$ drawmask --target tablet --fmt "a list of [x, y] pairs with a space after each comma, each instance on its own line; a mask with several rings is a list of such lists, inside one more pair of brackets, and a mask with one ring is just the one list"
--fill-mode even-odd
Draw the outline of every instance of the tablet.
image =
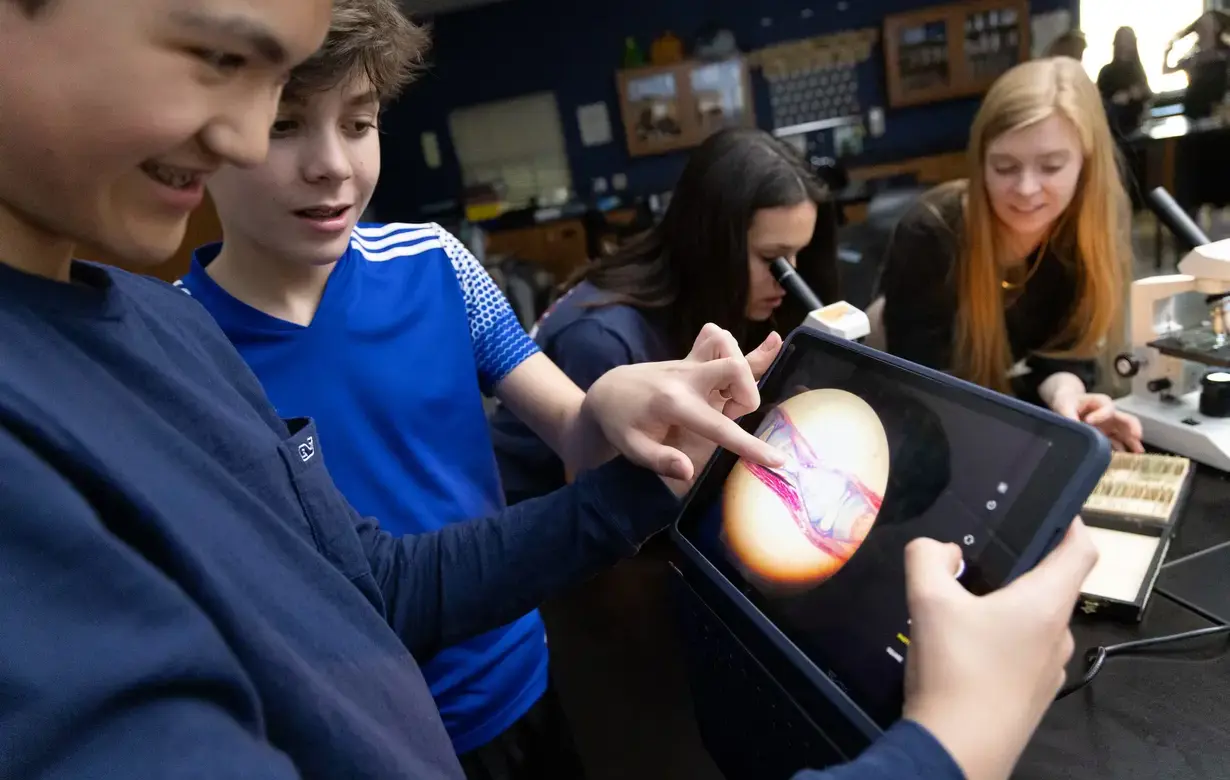
[[844, 702], [843, 709], [870, 738], [899, 719], [911, 626], [905, 600], [904, 549], [909, 540], [924, 536], [958, 544], [964, 551], [960, 582], [975, 595], [990, 592], [1032, 567], [1059, 541], [1110, 462], [1110, 445], [1098, 431], [1003, 395], [844, 340], [800, 329], [791, 335], [761, 385], [761, 408], [740, 423], [787, 454], [784, 468], [766, 469], [719, 450], [690, 493], [672, 533], [680, 547], [806, 676]]

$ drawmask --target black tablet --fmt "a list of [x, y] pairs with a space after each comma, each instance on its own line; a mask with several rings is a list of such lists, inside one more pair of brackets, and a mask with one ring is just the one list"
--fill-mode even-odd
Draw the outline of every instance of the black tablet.
[[766, 469], [719, 450], [698, 480], [673, 531], [677, 544], [807, 677], [826, 690], [870, 739], [901, 716], [904, 663], [911, 635], [905, 597], [904, 546], [920, 535], [959, 544], [965, 550], [961, 583], [977, 595], [996, 589], [1033, 566], [1057, 543], [1109, 464], [1110, 447], [1101, 433], [1036, 407], [848, 341], [801, 330], [792, 334], [761, 384], [762, 407], [740, 423], [787, 454], [788, 463], [781, 469]]

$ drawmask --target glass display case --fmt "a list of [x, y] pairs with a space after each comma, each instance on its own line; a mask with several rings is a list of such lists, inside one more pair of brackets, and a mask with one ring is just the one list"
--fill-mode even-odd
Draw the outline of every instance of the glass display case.
[[1000, 74], [1029, 58], [1029, 13], [1027, 0], [970, 0], [891, 16], [885, 18], [884, 41], [890, 106], [900, 107], [983, 94]]
[[662, 153], [697, 146], [712, 133], [726, 127], [754, 125], [754, 119], [748, 70], [742, 58], [713, 62], [688, 61], [673, 65], [622, 70], [617, 73], [621, 113], [630, 156], [638, 156]]

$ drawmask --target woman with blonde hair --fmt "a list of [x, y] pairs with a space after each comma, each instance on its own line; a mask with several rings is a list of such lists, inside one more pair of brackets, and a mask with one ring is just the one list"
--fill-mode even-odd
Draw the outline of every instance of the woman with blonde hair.
[[1130, 261], [1128, 200], [1120, 179], [1115, 148], [1098, 89], [1074, 59], [1052, 58], [1023, 63], [1003, 75], [990, 89], [973, 124], [968, 154], [970, 179], [942, 185], [925, 194], [901, 220], [890, 243], [880, 283], [880, 337], [889, 352], [1004, 393], [1010, 393], [1102, 429], [1120, 449], [1141, 450], [1139, 421], [1116, 410], [1109, 397], [1088, 392], [1097, 379], [1098, 357], [1122, 338], [1124, 301]]

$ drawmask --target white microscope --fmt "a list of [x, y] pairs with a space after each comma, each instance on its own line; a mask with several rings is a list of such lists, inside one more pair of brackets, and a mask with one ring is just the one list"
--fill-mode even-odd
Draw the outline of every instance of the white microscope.
[[1162, 189], [1149, 193], [1149, 199], [1159, 217], [1179, 236], [1196, 247], [1178, 265], [1178, 274], [1141, 279], [1131, 285], [1129, 317], [1132, 351], [1116, 356], [1115, 369], [1120, 376], [1132, 379], [1131, 393], [1115, 402], [1120, 409], [1140, 418], [1145, 443], [1230, 473], [1230, 240], [1211, 243]]

